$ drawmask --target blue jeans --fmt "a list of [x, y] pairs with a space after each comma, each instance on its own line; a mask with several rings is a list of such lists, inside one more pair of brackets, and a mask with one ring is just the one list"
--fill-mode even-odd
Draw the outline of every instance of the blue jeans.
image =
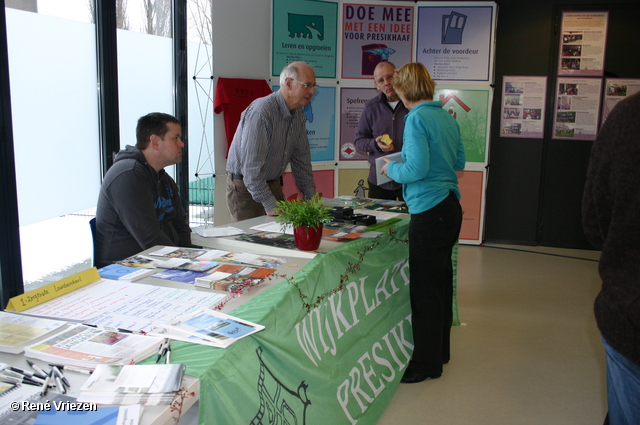
[[606, 354], [607, 383], [608, 413], [608, 420], [610, 425], [635, 425], [640, 424], [640, 367], [626, 358], [612, 347], [602, 338]]

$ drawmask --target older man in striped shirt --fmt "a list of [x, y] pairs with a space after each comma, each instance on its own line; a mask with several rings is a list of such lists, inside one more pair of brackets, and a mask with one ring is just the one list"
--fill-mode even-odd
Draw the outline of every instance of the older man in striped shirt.
[[309, 104], [318, 87], [313, 69], [303, 62], [292, 62], [283, 69], [280, 75], [280, 89], [272, 94], [255, 100], [242, 114], [228, 154], [227, 169], [227, 205], [233, 221], [239, 221], [267, 214], [275, 215], [276, 201], [285, 199], [282, 188], [282, 176], [289, 163], [297, 185], [305, 198], [311, 198], [315, 193], [315, 186], [312, 173], [310, 149], [305, 125], [306, 119], [303, 108]]

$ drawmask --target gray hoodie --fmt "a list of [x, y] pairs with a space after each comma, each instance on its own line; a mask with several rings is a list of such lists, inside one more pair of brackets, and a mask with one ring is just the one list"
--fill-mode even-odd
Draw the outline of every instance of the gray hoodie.
[[156, 245], [192, 247], [190, 236], [191, 232], [185, 212], [182, 208], [176, 183], [163, 169], [157, 172], [148, 164], [142, 152], [135, 147], [129, 145], [116, 155], [114, 163], [104, 178], [98, 199], [96, 216], [95, 261], [97, 267], [102, 267], [115, 261], [124, 259]]

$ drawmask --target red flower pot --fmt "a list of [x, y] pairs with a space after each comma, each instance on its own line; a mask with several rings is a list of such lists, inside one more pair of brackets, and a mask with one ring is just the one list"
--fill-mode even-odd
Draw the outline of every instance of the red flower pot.
[[323, 230], [323, 226], [321, 223], [318, 227], [304, 226], [294, 227], [294, 239], [296, 246], [299, 250], [308, 251], [312, 251], [317, 250], [320, 244], [322, 236]]

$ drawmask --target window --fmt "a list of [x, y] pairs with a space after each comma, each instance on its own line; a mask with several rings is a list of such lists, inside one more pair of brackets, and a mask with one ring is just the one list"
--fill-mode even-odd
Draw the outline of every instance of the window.
[[79, 265], [84, 269], [91, 254], [91, 239], [87, 217], [68, 215], [95, 206], [100, 182], [96, 167], [99, 162], [97, 84], [96, 76], [95, 29], [91, 21], [91, 12], [87, 0], [46, 1], [19, 1], [20, 9], [7, 8], [6, 13], [16, 173], [20, 227], [20, 235], [25, 291], [61, 278], [58, 273]]
[[213, 116], [213, 67], [212, 34], [212, 0], [191, 0], [187, 3], [188, 37], [187, 55], [188, 71], [191, 79], [188, 90], [189, 150], [189, 195], [190, 205], [189, 217], [192, 228], [213, 223], [214, 183], [215, 167], [214, 163]]

